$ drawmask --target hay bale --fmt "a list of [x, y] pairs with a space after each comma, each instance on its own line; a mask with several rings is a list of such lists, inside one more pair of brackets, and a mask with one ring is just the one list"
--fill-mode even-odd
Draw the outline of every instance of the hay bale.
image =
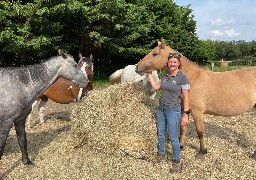
[[74, 123], [71, 130], [73, 135], [72, 140], [72, 144], [78, 147], [86, 141], [86, 144], [94, 148], [100, 149], [110, 154], [115, 154], [126, 153], [132, 156], [136, 156], [138, 158], [150, 157], [154, 151], [156, 153], [156, 127], [155, 118], [157, 102], [151, 100], [143, 94], [144, 90], [142, 85], [138, 83], [126, 83], [122, 84], [110, 86], [106, 89], [101, 91], [93, 91], [79, 103], [75, 107], [72, 113], [71, 118]]

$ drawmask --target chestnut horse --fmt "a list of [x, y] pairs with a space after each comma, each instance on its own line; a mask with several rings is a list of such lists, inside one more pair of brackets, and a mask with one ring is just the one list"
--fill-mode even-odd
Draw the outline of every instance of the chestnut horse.
[[[207, 150], [205, 142], [205, 130], [203, 118], [203, 114], [209, 114], [219, 116], [231, 116], [240, 114], [250, 109], [254, 106], [256, 109], [256, 67], [252, 67], [236, 70], [224, 72], [212, 72], [200, 67], [182, 55], [181, 58], [181, 69], [189, 78], [191, 87], [190, 94], [190, 108], [195, 124], [200, 143], [200, 150], [198, 155], [202, 155], [207, 153]], [[141, 60], [138, 62], [136, 71], [139, 73], [166, 68], [169, 53], [173, 53], [177, 52], [167, 45], [165, 43], [163, 39], [159, 41], [157, 46]], [[183, 148], [185, 139], [186, 127], [181, 129], [180, 142], [181, 148]], [[256, 150], [252, 158], [256, 159]]]
[[[82, 71], [87, 74], [88, 79], [88, 83], [86, 87], [82, 88], [79, 88], [77, 84], [61, 77], [52, 85], [45, 91], [43, 95], [38, 98], [33, 104], [32, 108], [32, 112], [33, 110], [38, 101], [40, 101], [39, 105], [38, 106], [38, 110], [40, 118], [39, 122], [40, 124], [44, 123], [44, 107], [49, 99], [57, 103], [63, 104], [67, 104], [71, 102], [78, 101], [84, 96], [89, 92], [87, 91], [93, 90], [93, 56], [87, 57], [83, 57], [81, 53], [79, 53], [79, 57], [80, 59], [78, 63], [79, 66]], [[27, 125], [29, 129], [31, 126], [31, 113], [27, 118]]]

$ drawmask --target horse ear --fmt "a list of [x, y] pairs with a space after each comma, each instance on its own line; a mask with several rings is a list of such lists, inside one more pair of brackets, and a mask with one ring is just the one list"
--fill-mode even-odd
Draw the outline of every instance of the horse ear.
[[160, 38], [161, 43], [165, 43], [165, 41], [163, 37]]
[[64, 53], [65, 52], [61, 49], [60, 50], [59, 48], [58, 53], [61, 57]]
[[159, 44], [160, 48], [164, 49], [163, 48], [166, 46], [165, 39], [164, 41], [163, 36], [160, 40], [160, 46]]
[[90, 59], [93, 63], [94, 58], [93, 60], [93, 56], [94, 55], [90, 54]]
[[58, 51], [59, 55], [63, 57], [64, 58], [68, 57], [67, 56], [62, 49], [59, 49]]
[[81, 53], [79, 53], [79, 58], [81, 59], [83, 57]]

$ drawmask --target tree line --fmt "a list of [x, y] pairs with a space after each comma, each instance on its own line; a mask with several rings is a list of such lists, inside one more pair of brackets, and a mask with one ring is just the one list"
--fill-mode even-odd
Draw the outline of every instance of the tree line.
[[129, 64], [135, 64], [151, 50], [156, 45], [159, 38], [163, 37], [167, 43], [174, 49], [182, 53], [190, 59], [199, 63], [205, 63], [211, 60], [245, 60], [255, 66], [256, 48], [256, 42], [234, 41], [228, 42], [222, 41], [200, 40], [196, 33], [196, 22], [189, 6], [180, 6], [171, 0], [91, 0], [6, 0], [0, 2], [0, 66], [23, 66], [37, 63], [57, 54], [57, 49], [63, 49], [74, 57], [78, 62], [78, 55], [80, 51], [84, 56], [94, 55], [95, 63], [96, 77], [101, 78], [107, 77], [116, 70], [124, 67]]

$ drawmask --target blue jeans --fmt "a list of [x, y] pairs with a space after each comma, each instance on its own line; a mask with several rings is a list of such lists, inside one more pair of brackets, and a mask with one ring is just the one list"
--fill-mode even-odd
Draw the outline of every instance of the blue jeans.
[[161, 107], [159, 106], [157, 110], [157, 121], [158, 141], [158, 154], [161, 155], [165, 155], [166, 135], [166, 131], [168, 127], [168, 129], [169, 137], [171, 142], [173, 153], [173, 160], [180, 160], [180, 149], [179, 136], [179, 132], [181, 113], [181, 107], [173, 109], [168, 107]]

